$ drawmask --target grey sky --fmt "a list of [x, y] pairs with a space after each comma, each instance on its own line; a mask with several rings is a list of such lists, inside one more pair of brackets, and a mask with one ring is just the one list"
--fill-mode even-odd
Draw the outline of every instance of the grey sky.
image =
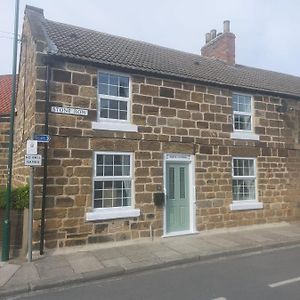
[[[236, 34], [236, 62], [240, 64], [292, 74], [300, 76], [300, 60], [298, 56], [300, 49], [300, 20], [299, 16], [300, 6], [300, 1], [288, 0], [212, 0], [205, 1], [199, 0], [187, 0], [183, 1], [169, 0], [115, 0], [111, 1], [93, 0], [76, 1], [72, 0], [21, 0], [20, 17], [20, 27], [22, 23], [25, 3], [45, 9], [44, 10], [45, 17], [51, 20], [62, 22], [135, 39], [194, 53], [200, 53], [200, 49], [204, 42], [204, 34], [214, 28], [221, 32], [223, 20], [227, 19], [231, 20], [231, 31]], [[8, 35], [2, 32], [13, 32], [14, 0], [0, 0], [0, 74], [11, 73], [12, 47], [12, 35]]]

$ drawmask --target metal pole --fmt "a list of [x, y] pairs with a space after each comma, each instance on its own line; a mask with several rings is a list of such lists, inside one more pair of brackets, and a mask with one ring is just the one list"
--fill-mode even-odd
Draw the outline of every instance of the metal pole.
[[19, 10], [19, 0], [16, 0], [15, 5], [15, 12], [14, 33], [13, 56], [12, 79], [12, 92], [11, 97], [10, 120], [10, 127], [9, 144], [8, 167], [6, 196], [6, 200], [5, 213], [3, 223], [3, 233], [2, 256], [2, 261], [6, 261], [9, 260], [10, 238], [10, 215], [11, 199], [12, 177], [13, 153], [13, 147], [14, 125], [15, 106], [16, 94], [16, 78], [17, 58], [18, 36]]
[[[41, 219], [40, 240], [40, 255], [44, 255], [44, 249], [45, 227], [45, 213], [46, 205], [47, 183], [47, 178], [48, 156], [48, 143], [44, 143], [44, 159], [43, 166], [44, 170], [43, 179], [42, 203], [41, 208]], [[46, 83], [46, 95], [45, 116], [45, 129], [44, 133], [48, 136], [48, 132], [49, 124], [48, 126], [49, 112], [50, 88], [51, 71], [51, 67], [49, 63], [47, 64]]]
[[32, 260], [32, 237], [33, 219], [33, 213], [34, 189], [34, 167], [30, 167], [30, 184], [29, 203], [28, 224], [28, 262], [31, 262]]

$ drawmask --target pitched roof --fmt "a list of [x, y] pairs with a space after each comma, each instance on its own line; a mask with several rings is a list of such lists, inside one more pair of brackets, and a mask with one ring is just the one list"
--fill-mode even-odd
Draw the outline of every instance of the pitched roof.
[[90, 62], [104, 66], [111, 67], [117, 67], [129, 70], [143, 72], [185, 80], [190, 80], [202, 83], [211, 83], [229, 87], [236, 89], [243, 89], [270, 93], [283, 96], [300, 97], [300, 77], [280, 73], [236, 64], [233, 66], [227, 64], [219, 60], [207, 58], [197, 54], [188, 53], [122, 37], [112, 35], [61, 23], [56, 22], [45, 19], [40, 10], [36, 11], [36, 8], [32, 8], [33, 10], [28, 13], [29, 19], [32, 29], [36, 34], [36, 38], [44, 38], [48, 43], [50, 55], [70, 59], [76, 59], [81, 61]]
[[11, 94], [12, 80], [12, 75], [0, 75], [0, 115], [6, 115], [10, 113]]

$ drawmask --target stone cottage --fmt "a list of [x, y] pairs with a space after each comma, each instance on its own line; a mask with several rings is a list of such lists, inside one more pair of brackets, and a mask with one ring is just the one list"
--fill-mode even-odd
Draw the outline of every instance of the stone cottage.
[[196, 233], [209, 229], [294, 220], [299, 216], [300, 188], [300, 140], [299, 136], [300, 96], [300, 77], [240, 65], [235, 63], [235, 35], [231, 33], [229, 21], [224, 21], [224, 31], [218, 35], [214, 29], [206, 35], [206, 43], [199, 54], [187, 53], [147, 43], [51, 21], [45, 18], [42, 9], [27, 6], [25, 13], [19, 75], [19, 88], [18, 92], [15, 142], [14, 185], [22, 185], [28, 180], [28, 167], [24, 166], [25, 143], [33, 133], [50, 135], [51, 143], [39, 145], [39, 153], [43, 155], [44, 163], [35, 170], [34, 248], [38, 248], [43, 201], [45, 206], [45, 246], [51, 248], [150, 237], [162, 237]]

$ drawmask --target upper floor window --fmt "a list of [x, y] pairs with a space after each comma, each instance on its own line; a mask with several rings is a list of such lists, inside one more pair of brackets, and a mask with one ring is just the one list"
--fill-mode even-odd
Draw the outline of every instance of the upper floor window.
[[100, 119], [102, 118], [107, 119], [129, 121], [129, 77], [106, 73], [100, 72], [99, 75], [99, 83], [98, 88], [99, 100], [99, 115]]
[[98, 74], [98, 107], [97, 122], [92, 122], [92, 128], [95, 129], [107, 130], [122, 131], [137, 131], [137, 126], [132, 124], [131, 123], [131, 89], [130, 78], [128, 75], [116, 73], [108, 71], [100, 71]]
[[233, 102], [233, 110], [234, 126], [234, 130], [237, 131], [253, 131], [253, 118], [252, 101], [252, 97], [249, 95], [237, 94], [233, 94], [232, 98]]

